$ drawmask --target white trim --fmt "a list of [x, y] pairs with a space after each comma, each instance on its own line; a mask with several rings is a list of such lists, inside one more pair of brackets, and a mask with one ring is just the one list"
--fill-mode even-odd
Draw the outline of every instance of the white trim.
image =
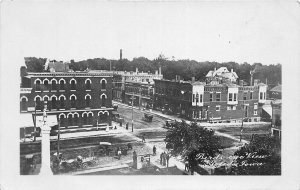
[[104, 111], [105, 114], [106, 112], [109, 117], [109, 112], [108, 111]]
[[57, 96], [56, 95], [52, 95], [50, 98], [52, 102], [52, 98], [55, 97], [57, 101]]
[[103, 114], [103, 116], [106, 112], [108, 117], [109, 113], [108, 111], [99, 111], [98, 114], [99, 117], [101, 112]]
[[87, 78], [85, 81], [85, 85], [87, 82], [87, 81], [91, 81], [90, 82], [91, 85], [92, 83], [91, 79]]
[[100, 84], [102, 84], [103, 79], [105, 82], [105, 84], [107, 84], [107, 80], [103, 78], [100, 80]]
[[91, 113], [93, 117], [94, 115], [94, 113], [90, 111], [89, 113], [88, 111], [88, 117]]
[[42, 98], [42, 97], [38, 95], [34, 97], [34, 101], [36, 101], [36, 98], [39, 97], [41, 102]]
[[79, 119], [79, 114], [76, 112], [74, 113], [73, 114], [73, 118], [76, 114]]
[[53, 77], [50, 81], [50, 84], [52, 84], [52, 81], [55, 81], [57, 85], [57, 80], [54, 78]]
[[91, 101], [91, 95], [90, 94], [86, 94], [85, 97], [85, 99], [86, 101], [86, 97], [89, 96]]
[[66, 98], [63, 94], [59, 96], [58, 100], [60, 100], [61, 97], [64, 97], [64, 100], [66, 100]]
[[86, 111], [82, 113], [82, 117], [84, 117], [85, 113], [86, 114], [88, 118], [88, 113]]
[[99, 111], [98, 114], [99, 117], [100, 113], [104, 114], [104, 112], [103, 111]]
[[64, 117], [65, 118], [66, 118], [66, 114], [62, 113], [60, 114], [59, 115], [59, 120], [62, 114]]
[[58, 82], [59, 85], [60, 83], [60, 81], [64, 81], [64, 84], [66, 84], [66, 83], [65, 79], [61, 78]]
[[36, 80], [35, 78], [34, 84], [36, 84], [36, 81], [40, 81], [40, 84], [42, 84], [42, 80], [38, 78]]
[[46, 96], [47, 97], [49, 102], [50, 100], [50, 99], [48, 95], [46, 95], [43, 97], [43, 101], [45, 101]]
[[72, 94], [69, 99], [70, 101], [72, 97], [75, 96], [75, 100], [77, 100], [77, 99], [76, 95]]
[[107, 95], [104, 93], [103, 92], [100, 96], [100, 99], [102, 99], [102, 96], [105, 95], [105, 99], [107, 99]]
[[73, 119], [73, 112], [72, 114], [71, 112], [67, 114], [67, 118], [69, 118], [69, 115], [71, 115]]
[[20, 101], [21, 103], [24, 97], [28, 103], [28, 98], [26, 96], [22, 96], [20, 99]]
[[72, 81], [75, 81], [75, 84], [77, 84], [77, 82], [75, 78], [72, 78], [69, 83], [70, 85]]
[[45, 81], [48, 81], [48, 86], [50, 83], [49, 79], [45, 78], [43, 81], [43, 85]]

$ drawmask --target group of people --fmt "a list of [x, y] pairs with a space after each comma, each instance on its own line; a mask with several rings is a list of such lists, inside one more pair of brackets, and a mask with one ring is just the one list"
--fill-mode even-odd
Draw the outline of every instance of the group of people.
[[165, 152], [162, 152], [160, 155], [160, 163], [161, 165], [169, 167], [169, 163], [170, 155]]

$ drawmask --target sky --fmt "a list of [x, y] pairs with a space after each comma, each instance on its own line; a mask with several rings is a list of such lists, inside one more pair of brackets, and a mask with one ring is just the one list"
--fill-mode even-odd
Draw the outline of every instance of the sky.
[[1, 8], [2, 44], [4, 51], [11, 50], [16, 61], [23, 61], [23, 57], [33, 56], [67, 61], [71, 59], [79, 60], [102, 57], [109, 59], [119, 59], [119, 49], [123, 49], [123, 58], [131, 59], [142, 56], [152, 59], [156, 58], [161, 53], [168, 58], [175, 57], [175, 59], [191, 59], [199, 61], [216, 61], [221, 62], [234, 61], [240, 63], [246, 62], [251, 63], [259, 62], [265, 64], [290, 63], [292, 54], [290, 49], [295, 49], [296, 42], [300, 42], [298, 34], [300, 27], [300, 19], [299, 14], [300, 4], [295, 1], [262, 1], [186, 2], [157, 2], [76, 1], [41, 1], [3, 1]]

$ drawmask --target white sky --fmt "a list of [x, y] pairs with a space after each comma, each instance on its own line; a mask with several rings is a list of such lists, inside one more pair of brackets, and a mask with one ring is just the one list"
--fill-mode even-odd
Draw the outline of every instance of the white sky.
[[79, 60], [90, 58], [102, 57], [110, 59], [119, 59], [119, 49], [123, 48], [123, 57], [131, 60], [132, 58], [142, 56], [152, 59], [162, 53], [169, 58], [173, 56], [177, 59], [193, 59], [199, 61], [216, 61], [223, 62], [230, 61], [254, 63], [259, 62], [265, 64], [288, 63], [292, 61], [293, 53], [288, 50], [295, 49], [295, 44], [300, 44], [299, 32], [300, 26], [300, 4], [295, 1], [287, 1], [283, 2], [277, 1], [257, 2], [253, 1], [235, 2], [150, 2], [122, 2], [76, 1], [72, 2], [45, 1], [41, 2], [35, 1], [28, 3], [17, 1], [4, 1], [2, 5], [1, 16], [3, 39], [3, 49], [12, 51], [15, 60], [20, 61], [25, 56], [31, 56], [63, 60], [68, 60], [72, 59]]

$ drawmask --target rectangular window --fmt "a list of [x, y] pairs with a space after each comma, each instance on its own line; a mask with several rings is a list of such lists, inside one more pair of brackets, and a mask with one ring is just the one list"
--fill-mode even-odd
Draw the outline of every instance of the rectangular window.
[[216, 96], [216, 101], [220, 101], [221, 97], [221, 93], [217, 93]]
[[195, 94], [193, 94], [193, 100], [191, 101], [195, 102]]
[[200, 94], [200, 103], [204, 102], [203, 101], [203, 94]]
[[232, 110], [236, 110], [236, 106], [232, 106]]
[[231, 106], [227, 106], [227, 110], [231, 110]]
[[260, 92], [260, 99], [259, 97], [260, 100], [263, 99], [263, 92]]
[[220, 105], [217, 105], [216, 107], [216, 111], [220, 111]]
[[264, 91], [264, 99], [266, 99], [266, 93]]
[[253, 92], [250, 92], [250, 100], [254, 99], [253, 98]]
[[234, 101], [237, 101], [237, 93], [234, 93]]
[[255, 110], [254, 113], [254, 115], [257, 115], [257, 110]]
[[243, 99], [243, 100], [247, 100], [247, 92], [244, 92]]
[[213, 99], [213, 95], [214, 94], [210, 93], [210, 100], [212, 103]]
[[232, 101], [232, 95], [234, 94], [230, 93], [229, 94], [229, 101]]
[[256, 104], [254, 104], [254, 109], [258, 109], [258, 105]]

